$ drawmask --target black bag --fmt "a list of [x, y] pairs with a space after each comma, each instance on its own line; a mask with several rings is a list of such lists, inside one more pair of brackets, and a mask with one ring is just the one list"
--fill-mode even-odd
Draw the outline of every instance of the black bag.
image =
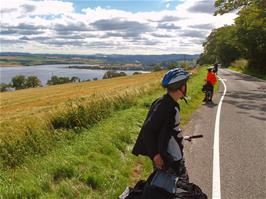
[[151, 185], [145, 186], [145, 189], [143, 193], [142, 199], [207, 199], [207, 195], [203, 193], [199, 186], [196, 185], [192, 183], [178, 183], [177, 186], [177, 190], [175, 194], [171, 194], [161, 189], [154, 186], [149, 186]]
[[207, 85], [205, 85], [207, 84], [203, 85], [202, 90], [202, 92], [206, 92], [207, 90]]
[[137, 182], [137, 184], [133, 187], [135, 188], [127, 187], [125, 190], [118, 198], [119, 199], [142, 199], [142, 198], [144, 187], [146, 183], [146, 181], [141, 180]]
[[156, 172], [153, 172], [146, 181], [139, 181], [134, 187], [134, 188], [127, 187], [125, 191], [119, 196], [119, 199], [207, 199], [207, 195], [203, 193], [199, 186], [196, 185], [185, 180], [179, 179], [176, 184], [177, 188], [176, 189], [176, 193], [173, 194], [168, 192], [162, 188], [157, 187], [153, 185], [150, 183], [156, 174]]

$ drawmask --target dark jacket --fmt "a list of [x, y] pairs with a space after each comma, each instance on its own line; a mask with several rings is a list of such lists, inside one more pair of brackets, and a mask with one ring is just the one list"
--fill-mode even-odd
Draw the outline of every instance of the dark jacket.
[[177, 109], [179, 110], [179, 106], [177, 102], [173, 100], [170, 95], [167, 94], [160, 98], [159, 98], [153, 102], [143, 125], [140, 132], [132, 152], [135, 155], [142, 155], [150, 157], [152, 159], [156, 154], [160, 154], [165, 161], [168, 155], [167, 150], [168, 143], [171, 136], [174, 132], [173, 128], [178, 125], [175, 120]]

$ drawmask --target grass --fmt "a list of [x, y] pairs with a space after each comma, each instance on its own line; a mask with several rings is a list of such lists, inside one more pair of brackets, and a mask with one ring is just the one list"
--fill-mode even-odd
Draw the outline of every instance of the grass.
[[228, 67], [229, 69], [242, 73], [256, 77], [261, 79], [266, 80], [266, 71], [262, 72], [264, 73], [254, 71], [249, 68], [248, 67], [248, 61], [244, 59], [239, 59], [241, 60], [236, 60], [236, 61], [232, 63], [232, 65]]
[[112, 97], [125, 92], [132, 93], [136, 93], [141, 89], [152, 86], [151, 84], [157, 83], [162, 75], [162, 73], [153, 73], [149, 74], [145, 74], [141, 75], [118, 78], [102, 80], [103, 81], [97, 81], [78, 83], [73, 83], [40, 88], [25, 89], [14, 92], [10, 92], [0, 93], [0, 97], [1, 101], [0, 106], [1, 127], [0, 131], [0, 135], [17, 132], [12, 126], [16, 126], [20, 129], [29, 121], [35, 120], [34, 122], [42, 120], [42, 118], [54, 112], [60, 111], [66, 108], [67, 102], [71, 103], [72, 100], [96, 101], [100, 98], [105, 97]]
[[[135, 98], [150, 90], [154, 90], [159, 87], [159, 80], [163, 73], [152, 73], [142, 75], [111, 79], [94, 82], [54, 86], [43, 88], [29, 89], [7, 93], [1, 93], [1, 108], [0, 151], [0, 163], [6, 167], [15, 167], [24, 162], [25, 156], [31, 155], [36, 153], [41, 154], [46, 154], [49, 148], [61, 140], [70, 139], [75, 134], [80, 132], [81, 128], [86, 128], [103, 119], [117, 110], [121, 110], [133, 105]], [[72, 131], [67, 131], [69, 129]]]
[[[1, 167], [0, 176], [0, 198], [106, 198], [116, 198], [128, 184], [134, 184], [138, 179], [143, 178], [148, 175], [152, 168], [150, 162], [147, 158], [139, 157], [135, 157], [131, 154], [131, 150], [150, 105], [152, 101], [164, 93], [163, 89], [155, 88], [150, 90], [139, 96], [131, 103], [120, 109], [113, 111], [106, 117], [89, 126], [78, 125], [70, 126], [64, 124], [55, 129], [56, 134], [58, 134], [58, 141], [43, 155], [34, 153], [35, 149], [25, 157], [24, 161], [18, 167], [12, 168]], [[182, 121], [183, 125], [187, 123], [193, 111], [200, 106], [203, 95], [201, 89], [206, 72], [203, 68], [189, 80], [188, 89], [188, 95], [192, 97], [187, 106], [184, 102], [180, 102]], [[36, 146], [39, 132], [28, 132], [31, 141], [28, 145]], [[64, 110], [67, 116], [62, 118], [68, 118], [68, 110], [72, 114], [73, 110], [79, 110], [77, 109]], [[75, 126], [82, 127], [75, 130]], [[47, 139], [48, 146], [51, 140]], [[59, 116], [63, 113], [58, 112]], [[63, 140], [61, 136], [64, 135]]]
[[266, 80], [266, 74], [262, 73], [258, 73], [258, 72], [252, 70], [239, 68], [240, 67], [229, 66], [228, 68], [235, 71], [249, 75], [265, 80]]

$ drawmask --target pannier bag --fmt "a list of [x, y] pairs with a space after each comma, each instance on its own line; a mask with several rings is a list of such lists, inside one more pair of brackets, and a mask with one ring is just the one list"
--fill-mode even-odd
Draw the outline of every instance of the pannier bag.
[[[151, 174], [147, 181], [139, 181], [134, 187], [134, 188], [127, 187], [125, 191], [119, 196], [119, 199], [207, 199], [207, 195], [203, 193], [199, 186], [196, 185], [192, 183], [188, 183], [187, 181], [180, 179], [177, 180], [175, 184], [176, 185], [174, 194], [173, 192], [172, 194], [172, 182], [169, 183], [171, 188], [166, 188], [168, 189], [163, 188], [167, 183], [165, 185], [164, 180], [169, 177], [167, 177], [159, 172], [159, 174], [156, 170], [155, 172]], [[163, 180], [158, 178], [162, 177], [163, 175]]]

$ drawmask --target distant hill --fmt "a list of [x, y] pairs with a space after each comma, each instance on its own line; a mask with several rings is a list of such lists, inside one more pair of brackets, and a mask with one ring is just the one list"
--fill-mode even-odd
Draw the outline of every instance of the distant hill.
[[101, 60], [108, 63], [136, 63], [149, 64], [161, 62], [182, 61], [190, 61], [195, 60], [199, 58], [199, 54], [190, 55], [186, 54], [175, 54], [153, 55], [118, 55], [114, 54], [108, 55], [102, 54], [88, 55], [58, 54], [34, 54], [30, 53], [10, 52], [0, 52], [0, 56], [31, 56], [29, 57], [36, 56], [47, 57], [51, 58], [51, 57], [72, 59], [71, 58], [92, 59]]

